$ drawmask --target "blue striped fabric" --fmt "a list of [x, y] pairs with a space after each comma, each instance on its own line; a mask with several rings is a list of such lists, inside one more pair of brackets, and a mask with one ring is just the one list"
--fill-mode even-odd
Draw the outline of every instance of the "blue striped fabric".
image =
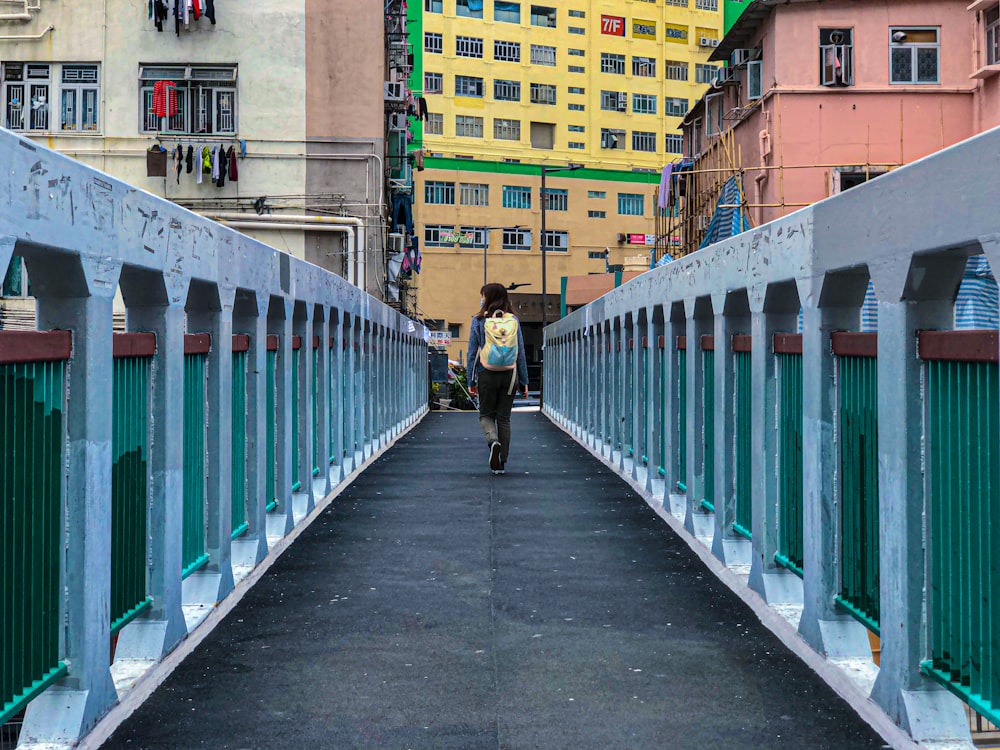
[[878, 315], [877, 300], [875, 295], [873, 283], [869, 281], [867, 289], [861, 310], [860, 330], [863, 332], [876, 332], [878, 329]]
[[1000, 329], [1000, 314], [998, 314], [998, 292], [996, 279], [985, 256], [980, 255], [969, 258], [956, 300], [954, 325], [956, 329]]

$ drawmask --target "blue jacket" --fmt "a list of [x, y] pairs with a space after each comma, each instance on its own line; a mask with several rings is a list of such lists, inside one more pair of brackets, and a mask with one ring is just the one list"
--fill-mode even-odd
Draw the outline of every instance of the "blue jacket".
[[[484, 321], [476, 317], [472, 318], [467, 359], [467, 380], [470, 385], [476, 385], [478, 381], [478, 371], [481, 367], [479, 360], [479, 352], [485, 344], [485, 332]], [[519, 390], [528, 385], [528, 374], [523, 337], [520, 325], [518, 325], [518, 350], [516, 367], [519, 382], [518, 386]]]

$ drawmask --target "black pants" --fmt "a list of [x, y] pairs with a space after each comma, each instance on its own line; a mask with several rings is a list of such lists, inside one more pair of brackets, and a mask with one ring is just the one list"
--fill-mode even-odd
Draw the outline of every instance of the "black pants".
[[495, 441], [499, 441], [501, 445], [501, 461], [506, 462], [509, 451], [511, 435], [510, 417], [516, 392], [517, 378], [516, 371], [494, 371], [482, 369], [478, 376], [480, 424], [488, 445]]

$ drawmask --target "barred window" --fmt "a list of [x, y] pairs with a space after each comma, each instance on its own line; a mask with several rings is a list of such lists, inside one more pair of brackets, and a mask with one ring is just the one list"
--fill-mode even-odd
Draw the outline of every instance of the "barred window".
[[424, 32], [424, 48], [425, 52], [435, 54], [443, 54], [443, 36], [439, 33]]
[[428, 113], [425, 128], [425, 133], [429, 135], [443, 135], [443, 113]]
[[632, 75], [638, 77], [656, 77], [656, 60], [649, 57], [634, 57], [632, 59]]
[[532, 44], [530, 48], [530, 58], [531, 64], [539, 65], [552, 66], [556, 66], [556, 48], [551, 46], [538, 45]]
[[[606, 211], [602, 210], [588, 210], [588, 218], [597, 218], [602, 219], [606, 218]], [[598, 256], [603, 258], [603, 252]]]
[[542, 236], [542, 245], [546, 248], [547, 252], [568, 252], [569, 247], [568, 242], [568, 231], [548, 230]]
[[502, 250], [530, 251], [532, 242], [531, 230], [516, 228], [504, 228], [502, 235]]
[[683, 117], [686, 113], [688, 109], [688, 100], [685, 98], [671, 97], [664, 97], [664, 115], [678, 117]]
[[[236, 133], [237, 129], [236, 119], [237, 69], [236, 65], [218, 66], [144, 66], [140, 67], [141, 132], [164, 131], [187, 133], [214, 134]], [[169, 117], [158, 118], [153, 110], [153, 88], [157, 80], [171, 80], [177, 82], [177, 114]], [[38, 127], [38, 117], [48, 119], [50, 106], [31, 107], [24, 117], [30, 116], [29, 129], [47, 129]], [[41, 82], [31, 71], [37, 66], [28, 62], [25, 69], [26, 82], [31, 84], [28, 104], [36, 100], [37, 88], [35, 81]], [[61, 96], [61, 103], [71, 109], [60, 112], [64, 120], [73, 120], [73, 100]], [[4, 63], [7, 94], [5, 101], [9, 101], [11, 86], [9, 82], [10, 63]], [[50, 92], [43, 100], [57, 101]], [[96, 99], [92, 105], [96, 114]]]
[[562, 189], [546, 188], [546, 197], [547, 195], [546, 208], [549, 211], [568, 211], [568, 189]]
[[521, 56], [521, 50], [520, 43], [500, 40], [494, 41], [494, 59], [497, 61], [515, 62], [520, 62]]
[[608, 53], [601, 53], [601, 72], [621, 75], [625, 75], [625, 55]]
[[689, 65], [687, 61], [669, 60], [665, 60], [665, 80], [689, 81]]
[[455, 201], [455, 182], [433, 181], [427, 181], [425, 184], [425, 193], [424, 200], [425, 204], [444, 205], [454, 205]]
[[455, 95], [473, 97], [479, 98], [483, 97], [483, 79], [478, 77], [468, 76], [455, 76]]
[[443, 93], [443, 76], [441, 73], [429, 72], [425, 72], [424, 77], [424, 93]]
[[459, 193], [460, 205], [471, 206], [489, 206], [489, 185], [482, 183], [460, 183], [460, 189]]
[[697, 83], [708, 84], [713, 83], [718, 75], [718, 66], [709, 64], [696, 63], [695, 68], [695, 82]]
[[586, 18], [586, 12], [581, 10], [572, 10], [572, 9], [568, 11], [568, 17], [579, 18]]
[[425, 247], [451, 247], [454, 243], [450, 239], [454, 234], [455, 225], [426, 225], [424, 231], [424, 243]]
[[552, 105], [556, 104], [556, 86], [547, 84], [530, 83], [530, 102], [538, 104], [547, 104]]
[[520, 120], [495, 118], [494, 121], [494, 138], [501, 140], [519, 141], [521, 137], [521, 125]]
[[633, 94], [633, 113], [640, 114], [657, 114], [657, 96], [646, 94]]
[[606, 199], [607, 195], [605, 191], [588, 190], [588, 199]]
[[607, 91], [601, 90], [601, 109], [606, 111], [627, 112], [627, 92]]
[[618, 215], [640, 216], [644, 215], [644, 194], [618, 193]]
[[571, 86], [567, 89], [569, 94], [576, 94], [581, 95], [585, 94], [585, 88], [581, 87]]
[[531, 188], [523, 186], [514, 186], [504, 185], [502, 188], [502, 208], [531, 209]]
[[579, 133], [585, 132], [585, 126], [579, 125], [572, 125], [571, 123], [568, 127], [569, 132], [581, 132]]
[[678, 154], [682, 153], [683, 147], [683, 136], [680, 134], [665, 134], [665, 153], [674, 153]]
[[483, 39], [481, 38], [462, 36], [456, 36], [455, 42], [456, 56], [474, 58], [483, 58]]
[[632, 136], [632, 147], [633, 151], [648, 152], [656, 153], [656, 133], [644, 131], [633, 131]]
[[665, 5], [672, 6], [684, 7], [688, 7], [688, 0], [665, 0]]
[[498, 101], [520, 101], [521, 95], [521, 83], [518, 81], [498, 79], [494, 81], [494, 99]]
[[442, 4], [443, 6], [443, 0], [424, 0], [424, 8], [425, 12], [434, 13], [442, 13], [443, 11]]
[[462, 137], [483, 138], [483, 129], [484, 119], [478, 116], [456, 115], [456, 129], [455, 136]]
[[586, 57], [586, 51], [581, 49], [569, 48], [567, 51], [568, 55], [571, 56]]

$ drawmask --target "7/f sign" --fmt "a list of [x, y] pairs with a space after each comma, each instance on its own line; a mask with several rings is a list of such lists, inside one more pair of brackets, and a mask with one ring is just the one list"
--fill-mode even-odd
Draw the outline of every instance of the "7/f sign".
[[624, 17], [611, 16], [602, 14], [601, 19], [601, 33], [605, 35], [611, 35], [625, 37], [625, 21]]

